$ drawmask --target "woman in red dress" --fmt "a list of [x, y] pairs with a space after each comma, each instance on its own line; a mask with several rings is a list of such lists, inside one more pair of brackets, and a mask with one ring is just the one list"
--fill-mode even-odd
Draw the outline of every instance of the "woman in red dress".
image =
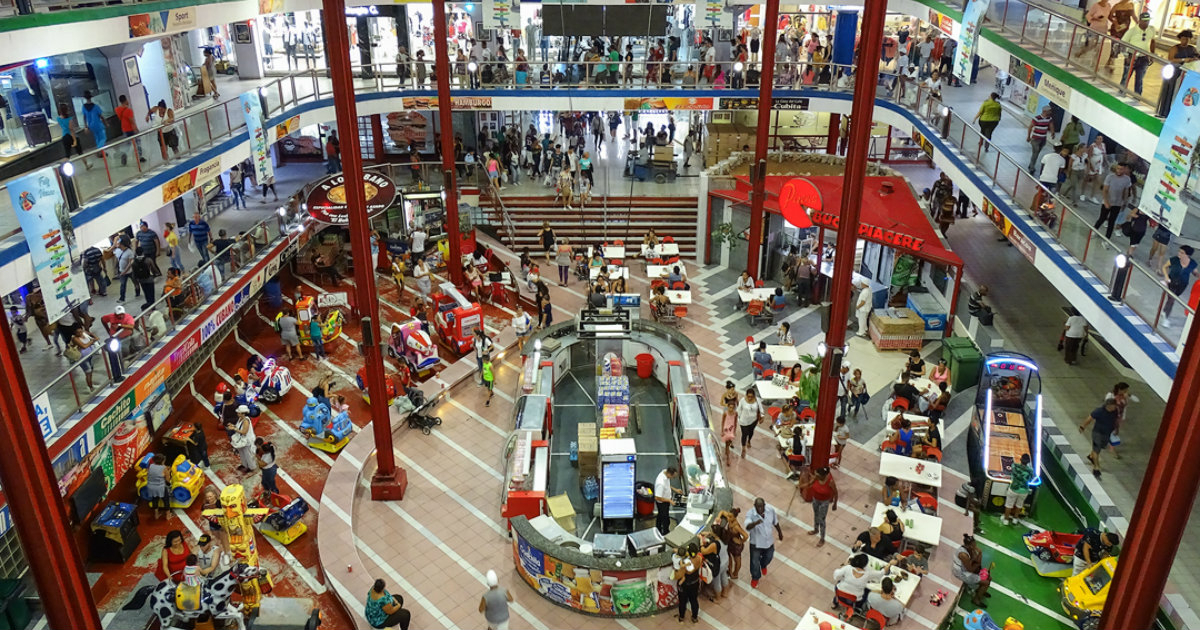
[[377, 260], [375, 268], [377, 272], [386, 274], [390, 273], [391, 267], [387, 247], [387, 239], [385, 233], [381, 230], [372, 232], [372, 246], [377, 249]]
[[191, 552], [184, 540], [182, 533], [178, 530], [171, 530], [166, 537], [166, 542], [159, 561], [155, 568], [155, 575], [161, 582], [169, 577], [176, 583], [180, 583], [183, 577], [182, 572], [186, 565], [186, 561]]

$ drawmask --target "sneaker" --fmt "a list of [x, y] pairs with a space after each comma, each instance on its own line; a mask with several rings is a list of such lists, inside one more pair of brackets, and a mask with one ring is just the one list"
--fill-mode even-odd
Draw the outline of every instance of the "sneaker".
[[764, 576], [767, 575], [768, 571], [767, 572], [767, 567], [763, 567], [761, 570], [761, 574]]
[[759, 583], [759, 580], [752, 580], [751, 583], [751, 587], [753, 588], [757, 588]]
[[1165, 327], [1171, 327], [1172, 324], [1169, 318], [1164, 317], [1161, 321], [1161, 325]]
[[1088, 198], [1084, 195], [1080, 195], [1078, 198], [1079, 201], [1083, 202], [1088, 200]]

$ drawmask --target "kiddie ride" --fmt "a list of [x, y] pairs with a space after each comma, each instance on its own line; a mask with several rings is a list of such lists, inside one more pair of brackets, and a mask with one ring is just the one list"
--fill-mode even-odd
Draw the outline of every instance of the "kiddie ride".
[[1071, 576], [1073, 572], [1073, 558], [1076, 546], [1083, 537], [1083, 534], [1030, 530], [1023, 537], [1023, 541], [1033, 560], [1035, 568], [1039, 574], [1045, 577], [1065, 578]]
[[438, 335], [456, 352], [461, 355], [465, 354], [473, 348], [475, 329], [482, 326], [482, 310], [479, 304], [467, 300], [451, 282], [445, 282], [439, 285], [440, 291], [431, 296], [435, 310], [434, 322]]
[[332, 415], [329, 407], [319, 401], [314, 397], [309, 397], [304, 409], [302, 421], [300, 425], [300, 432], [308, 438], [308, 445], [313, 448], [328, 452], [335, 453], [341, 450], [348, 442], [354, 428], [347, 410], [343, 409], [336, 415]]
[[271, 492], [264, 489], [260, 496], [246, 505], [250, 508], [265, 508], [268, 512], [253, 518], [259, 532], [286, 545], [294, 541], [307, 531], [307, 526], [301, 520], [310, 508], [302, 498], [292, 498], [287, 495]]
[[1095, 630], [1099, 627], [1100, 619], [1106, 600], [1110, 585], [1119, 560], [1114, 557], [1106, 557], [1079, 574], [1065, 578], [1060, 586], [1062, 608], [1081, 630]]
[[[287, 367], [279, 366], [274, 358], [263, 358], [252, 356], [247, 360], [247, 369], [241, 369], [237, 372], [249, 385], [246, 389], [246, 394], [251, 403], [260, 400], [266, 404], [272, 404], [279, 401], [292, 387], [293, 380]], [[252, 391], [254, 398], [249, 398]]]
[[[183, 455], [178, 455], [168, 470], [168, 495], [170, 507], [175, 508], [187, 508], [193, 503], [205, 481], [205, 476], [202, 471]], [[137, 464], [137, 470], [136, 489], [141, 499], [148, 501], [150, 497], [147, 489], [149, 468], [155, 454], [151, 452], [146, 454]]]
[[432, 371], [433, 366], [439, 362], [437, 347], [426, 330], [426, 324], [415, 318], [404, 324], [393, 324], [389, 338], [387, 350], [388, 355], [407, 365], [409, 371], [419, 376], [423, 376]]
[[337, 307], [329, 308], [323, 321], [321, 320], [319, 311], [313, 296], [305, 296], [296, 303], [296, 316], [299, 322], [298, 336], [302, 345], [312, 345], [312, 340], [310, 330], [311, 321], [315, 318], [320, 324], [323, 342], [327, 343], [340, 336], [344, 322], [344, 315]]
[[[261, 409], [257, 404], [259, 388], [247, 386], [243, 392], [235, 395], [232, 404], [235, 408], [244, 404], [249, 410], [248, 416], [255, 421], [261, 414]], [[222, 382], [217, 385], [214, 398], [213, 414], [221, 418], [224, 405], [224, 395], [229, 391], [229, 387], [226, 383]]]

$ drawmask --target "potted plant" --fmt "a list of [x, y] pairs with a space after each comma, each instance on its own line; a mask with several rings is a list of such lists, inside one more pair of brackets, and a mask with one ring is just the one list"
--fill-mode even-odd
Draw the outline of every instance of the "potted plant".
[[820, 376], [821, 358], [812, 354], [805, 354], [798, 357], [800, 363], [803, 367], [802, 375], [797, 385], [797, 397], [802, 403], [807, 402], [809, 406], [816, 410], [820, 383]]
[[735, 230], [732, 223], [726, 222], [717, 225], [711, 234], [712, 241], [714, 246], [719, 247], [723, 245], [727, 245], [731, 248], [735, 246], [738, 240], [742, 238], [739, 232]]

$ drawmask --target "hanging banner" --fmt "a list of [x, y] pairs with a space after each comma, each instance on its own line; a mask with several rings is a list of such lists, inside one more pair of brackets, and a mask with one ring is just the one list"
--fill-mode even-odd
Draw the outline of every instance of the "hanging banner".
[[1193, 157], [1200, 140], [1200, 72], [1185, 72], [1182, 77], [1168, 116], [1164, 122], [1157, 146], [1144, 185], [1140, 207], [1175, 235], [1180, 235], [1182, 225], [1188, 213], [1189, 202], [1193, 205], [1200, 205], [1200, 166], [1195, 165]]
[[483, 23], [484, 29], [512, 30], [520, 28], [520, 0], [484, 0], [483, 7]]
[[972, 60], [976, 53], [981, 26], [991, 0], [968, 0], [963, 13], [963, 20], [960, 32], [959, 43], [953, 62], [953, 75], [965, 84], [969, 84], [972, 72]]
[[629, 111], [638, 110], [711, 110], [714, 106], [714, 99], [709, 97], [638, 97], [636, 98], [625, 98], [625, 110]]
[[132, 39], [154, 35], [179, 32], [196, 28], [197, 7], [181, 7], [172, 9], [140, 14], [129, 15], [127, 19], [130, 39]]
[[48, 439], [54, 434], [57, 429], [49, 399], [49, 391], [46, 391], [33, 399], [34, 409], [38, 424], [44, 440]]
[[731, 10], [727, 10], [725, 0], [705, 0], [702, 5], [703, 15], [700, 21], [704, 28], [733, 29], [733, 14]]
[[33, 266], [41, 287], [49, 321], [55, 322], [68, 313], [73, 306], [90, 297], [82, 271], [73, 272], [70, 251], [75, 239], [67, 208], [53, 167], [47, 167], [11, 181], [7, 185], [12, 205], [29, 249]]
[[168, 181], [161, 188], [163, 205], [168, 203], [219, 175], [222, 170], [220, 157], [216, 157]]
[[1001, 211], [984, 197], [982, 207], [983, 214], [993, 221], [999, 231], [1028, 259], [1030, 263], [1035, 263], [1037, 248], [1030, 240], [1005, 217]]
[[250, 91], [241, 95], [240, 99], [249, 138], [252, 158], [258, 182], [265, 182], [274, 177], [273, 165], [271, 161], [270, 150], [270, 144], [268, 140], [264, 123], [261, 100], [256, 92]]
[[[477, 109], [486, 110], [492, 109], [492, 97], [451, 97], [451, 110], [473, 110]], [[429, 110], [438, 110], [438, 100], [436, 96], [422, 96], [420, 97], [402, 97], [402, 104], [404, 109]]]
[[[349, 225], [350, 211], [347, 204], [344, 174], [336, 174], [318, 182], [309, 192], [306, 202], [309, 214], [319, 222], [334, 225]], [[361, 178], [364, 189], [367, 218], [373, 217], [387, 210], [395, 201], [398, 193], [395, 183], [381, 173], [366, 170]]]
[[[805, 111], [809, 109], [810, 102], [808, 98], [794, 97], [782, 97], [771, 99], [771, 110]], [[725, 110], [757, 110], [759, 105], [758, 97], [734, 98], [727, 98], [723, 97], [719, 99], [720, 109]]]

